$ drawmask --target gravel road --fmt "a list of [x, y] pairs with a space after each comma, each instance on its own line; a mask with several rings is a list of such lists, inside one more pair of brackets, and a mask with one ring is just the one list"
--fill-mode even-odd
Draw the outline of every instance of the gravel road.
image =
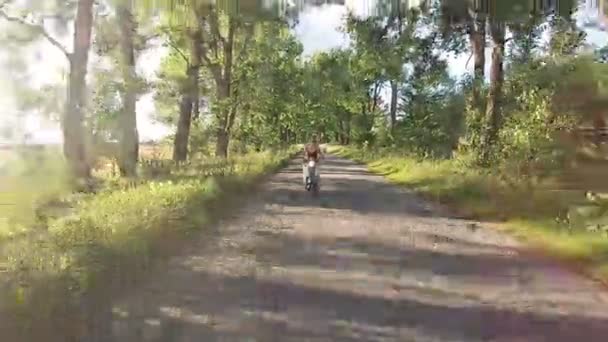
[[514, 239], [476, 223], [450, 217], [442, 210], [368, 172], [363, 166], [329, 155], [322, 167], [322, 185], [319, 199], [304, 191], [301, 181], [301, 168], [296, 161], [266, 181], [258, 193], [250, 195], [243, 207], [219, 225], [218, 236], [200, 235], [181, 256], [173, 259], [166, 270], [115, 305], [114, 339], [121, 342], [154, 341], [178, 342], [195, 341], [347, 341], [608, 341], [608, 294], [600, 286], [553, 263], [518, 252], [520, 248]]

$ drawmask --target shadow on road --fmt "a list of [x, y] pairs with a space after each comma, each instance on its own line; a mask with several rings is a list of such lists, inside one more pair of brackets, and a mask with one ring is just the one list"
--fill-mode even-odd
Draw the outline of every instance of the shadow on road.
[[[494, 254], [476, 255], [454, 254], [416, 248], [415, 241], [401, 242], [401, 246], [397, 245], [391, 246], [384, 243], [374, 243], [361, 238], [319, 239], [309, 238], [305, 240], [300, 239], [291, 234], [281, 234], [279, 239], [272, 244], [277, 252], [284, 251], [280, 261], [282, 267], [298, 267], [315, 265], [319, 270], [338, 271], [364, 271], [370, 275], [386, 275], [387, 269], [391, 269], [389, 273], [398, 277], [407, 272], [423, 271], [432, 275], [449, 276], [483, 276], [490, 280], [511, 281], [514, 277], [514, 272], [523, 272], [524, 268], [515, 257]], [[418, 239], [423, 240], [422, 236], [411, 236], [412, 240]], [[454, 249], [461, 248], [455, 244]]]
[[[132, 335], [130, 341], [195, 341], [188, 336], [196, 336], [198, 341], [239, 341], [254, 337], [261, 341], [403, 341], [404, 336], [416, 341], [439, 340], [456, 341], [604, 341], [608, 333], [608, 320], [574, 315], [561, 315], [501, 308], [466, 298], [458, 298], [458, 294], [405, 285], [396, 290], [407, 294], [393, 297], [380, 293], [358, 293], [352, 290], [352, 281], [359, 282], [356, 287], [365, 292], [377, 285], [362, 279], [350, 280], [347, 285], [332, 279], [341, 277], [333, 273], [347, 272], [337, 267], [326, 278], [315, 281], [292, 278], [289, 274], [266, 277], [263, 271], [249, 276], [229, 276], [190, 270], [184, 279], [176, 279], [177, 284], [183, 281], [182, 287], [172, 288], [173, 293], [166, 296], [167, 302], [155, 302], [156, 308], [145, 310], [159, 313], [157, 317], [142, 317], [138, 320], [131, 319], [129, 323], [155, 326], [154, 340]], [[509, 266], [505, 260], [483, 256], [461, 259], [413, 251], [405, 256], [409, 261], [403, 268], [413, 272], [412, 267], [431, 267], [431, 272], [436, 273], [492, 275]], [[255, 253], [267, 263], [281, 267], [298, 269], [305, 266], [313, 269], [308, 272], [320, 273], [324, 272], [319, 266], [323, 257], [312, 252], [308, 255], [288, 253], [295, 250], [321, 250], [330, 247], [321, 245], [319, 241], [301, 241], [289, 239], [281, 242], [285, 244], [281, 252], [275, 253], [260, 250]], [[367, 252], [385, 250], [386, 246], [368, 246], [363, 247]], [[121, 323], [132, 332], [145, 330], [128, 325], [126, 320]], [[443, 264], [444, 269], [433, 268], [435, 264]], [[431, 296], [435, 301], [422, 299]], [[365, 270], [353, 265], [359, 272]], [[191, 281], [193, 276], [196, 280], [195, 285]], [[455, 300], [462, 304], [452, 305]]]
[[[605, 341], [608, 334], [608, 313], [593, 288], [543, 262], [508, 253], [509, 248], [479, 234], [474, 242], [463, 221], [440, 217], [412, 195], [384, 183], [374, 176], [344, 173], [341, 178], [329, 178], [323, 186], [320, 200], [312, 198], [303, 190], [295, 173], [283, 172], [270, 181], [248, 214], [232, 229], [224, 229], [212, 248], [194, 249], [147, 289], [141, 291], [136, 299], [115, 308], [115, 342], [164, 341], [415, 341]], [[356, 167], [351, 163], [334, 160], [331, 165], [348, 169]], [[236, 274], [232, 269], [246, 270]]]
[[343, 180], [325, 179], [327, 175], [321, 174], [321, 189], [319, 198], [311, 198], [310, 194], [306, 192], [301, 184], [292, 178], [276, 181], [273, 187], [265, 196], [269, 203], [283, 205], [315, 208], [320, 207], [328, 209], [339, 209], [367, 213], [427, 216], [431, 215], [431, 209], [418, 201], [409, 201], [405, 207], [402, 196], [413, 196], [393, 186], [369, 179], [347, 179]]

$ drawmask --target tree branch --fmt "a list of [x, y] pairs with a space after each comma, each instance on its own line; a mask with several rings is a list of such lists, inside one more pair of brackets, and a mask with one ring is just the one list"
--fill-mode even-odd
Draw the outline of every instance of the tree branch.
[[55, 14], [43, 14], [39, 16], [42, 19], [61, 20], [66, 21], [70, 19], [69, 17], [63, 14], [57, 13], [53, 13]]
[[224, 45], [226, 44], [226, 40], [227, 39], [222, 36], [220, 31], [219, 14], [217, 10], [213, 11], [212, 9], [210, 16], [211, 20], [210, 25], [211, 23], [212, 34], [217, 37], [218, 40]]
[[[247, 35], [244, 42], [238, 57], [237, 56], [237, 61], [236, 65], [240, 66], [243, 62], [244, 64], [245, 59], [248, 55], [247, 52], [249, 45], [253, 39], [254, 33], [251, 29]], [[236, 77], [232, 82], [235, 86], [239, 83], [241, 82], [242, 78], [243, 75], [241, 73], [240, 77]]]
[[229, 115], [227, 125], [227, 130], [230, 132], [233, 126], [235, 121], [239, 103], [238, 104], [239, 98], [239, 91], [238, 86], [234, 91], [232, 95], [233, 95], [232, 104]]
[[147, 42], [151, 40], [156, 39], [162, 37], [162, 33], [153, 33], [149, 35], [141, 35], [142, 40], [146, 41]]
[[231, 86], [233, 69], [234, 59], [234, 55], [235, 37], [237, 29], [237, 24], [234, 18], [230, 18], [229, 25], [229, 30], [227, 39], [227, 43], [223, 46], [224, 50], [223, 52], [224, 56], [224, 69], [223, 76], [225, 81], [229, 82], [229, 86]]
[[211, 39], [210, 43], [212, 44], [211, 46], [216, 59], [220, 58], [219, 57], [220, 44], [221, 42], [221, 48], [225, 50], [226, 42], [219, 29], [219, 17], [217, 12], [212, 10], [210, 17], [210, 21], [208, 22]]
[[[232, 81], [233, 85], [233, 103], [229, 117], [228, 124], [227, 126], [229, 131], [233, 127], [235, 120], [239, 104], [239, 92], [243, 74], [236, 78]], [[244, 61], [247, 55], [247, 49], [254, 35], [254, 31], [250, 30], [243, 44], [242, 50], [237, 58], [237, 65], [241, 65]]]
[[468, 68], [469, 63], [472, 57], [473, 57], [473, 53], [472, 52], [469, 56], [465, 65], [465, 68]]
[[249, 28], [251, 29], [248, 32], [242, 47], [242, 49], [237, 59], [237, 63], [242, 63], [247, 56], [247, 51], [250, 44], [253, 38], [254, 34], [253, 29]]
[[45, 38], [50, 43], [57, 48], [70, 60], [71, 58], [71, 53], [56, 39], [49, 34], [45, 29], [42, 24], [37, 24], [31, 23], [22, 18], [8, 15], [2, 8], [10, 1], [6, 1], [0, 5], [0, 16], [10, 22], [15, 22], [28, 27], [35, 30]]
[[182, 57], [187, 64], [190, 65], [190, 60], [179, 47], [170, 40], [167, 40], [166, 43], [169, 46]]
[[213, 63], [209, 58], [206, 53], [202, 53], [202, 58], [203, 60], [207, 66], [211, 71], [217, 84], [222, 80], [222, 74], [220, 69], [220, 65], [217, 63]]
[[[217, 84], [222, 81], [222, 75], [219, 63], [212, 62], [206, 52], [214, 49], [213, 47], [209, 48], [209, 44], [207, 44], [207, 48], [205, 48], [201, 56], [208, 69], [210, 69]], [[204, 19], [201, 19], [198, 24], [200, 27], [202, 33], [206, 22]], [[201, 44], [205, 44], [204, 34], [201, 40]], [[217, 47], [215, 48], [215, 53], [217, 57]], [[201, 18], [203, 16], [198, 16]]]

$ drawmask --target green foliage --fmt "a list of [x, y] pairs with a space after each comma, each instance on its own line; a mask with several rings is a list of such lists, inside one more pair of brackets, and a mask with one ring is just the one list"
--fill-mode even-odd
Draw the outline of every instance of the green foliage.
[[[512, 112], [508, 116], [500, 133], [498, 158], [505, 164], [515, 163], [519, 170], [534, 166], [539, 172], [563, 169], [566, 156], [555, 138], [557, 132], [571, 130], [577, 123], [575, 117], [552, 112], [550, 108], [551, 95], [547, 94], [548, 90], [542, 91], [531, 90], [520, 95], [518, 100], [522, 105], [521, 110]], [[526, 176], [517, 171], [514, 176]]]
[[174, 125], [177, 123], [179, 98], [187, 80], [186, 69], [187, 71], [187, 63], [181, 55], [175, 51], [170, 50], [167, 56], [162, 60], [158, 74], [159, 81], [154, 84], [155, 93], [154, 96], [156, 111], [155, 119], [168, 124]]
[[[190, 141], [189, 139], [190, 146], [189, 150], [190, 154], [189, 159], [194, 160], [210, 157], [213, 152], [211, 148], [216, 133], [214, 129], [210, 125], [205, 125], [199, 121], [195, 121], [191, 127], [190, 136]], [[237, 154], [243, 154], [247, 152], [247, 150], [242, 150]]]
[[[93, 45], [98, 57], [103, 62], [92, 70], [93, 81], [91, 86], [92, 98], [90, 102], [91, 113], [87, 119], [90, 132], [98, 142], [114, 141], [120, 139], [119, 118], [123, 110], [123, 101], [126, 90], [126, 82], [121, 68], [123, 64], [119, 42], [120, 33], [116, 28], [116, 15], [106, 15], [96, 21], [95, 28], [97, 33]], [[135, 74], [136, 83], [135, 90], [137, 96], [146, 93], [149, 89], [147, 82], [140, 76]], [[146, 47], [143, 40], [137, 29], [134, 33], [136, 55]]]
[[292, 142], [301, 133], [302, 121], [301, 113], [302, 109], [303, 75], [303, 68], [300, 56], [303, 50], [302, 45], [288, 29], [287, 24], [282, 22], [260, 23], [246, 60], [237, 70], [237, 77], [243, 81], [239, 88], [242, 112], [236, 138], [246, 145], [251, 145], [257, 150]]
[[[496, 219], [506, 222], [504, 228], [532, 245], [537, 246], [557, 257], [572, 261], [581, 262], [593, 273], [606, 279], [608, 263], [608, 240], [601, 229], [589, 231], [583, 229], [573, 230], [564, 225], [555, 222], [555, 214], [577, 201], [585, 200], [579, 195], [573, 195], [561, 192], [530, 188], [521, 183], [515, 186], [511, 183], [506, 182], [496, 175], [470, 166], [471, 160], [461, 158], [455, 159], [432, 159], [395, 152], [395, 149], [356, 149], [344, 147], [332, 147], [331, 152], [367, 163], [371, 171], [385, 175], [388, 179], [397, 184], [404, 185], [430, 200], [449, 205], [453, 212], [465, 217], [481, 220]], [[588, 211], [578, 210], [586, 222], [605, 228], [607, 220], [601, 213], [607, 212], [605, 199], [594, 197], [583, 206]]]
[[449, 157], [461, 134], [463, 124], [462, 119], [462, 114], [464, 110], [464, 98], [459, 93], [435, 94], [421, 103], [415, 105], [414, 109], [397, 127], [393, 137], [393, 143], [411, 152], [423, 155], [438, 157]]
[[40, 210], [44, 210], [47, 204], [57, 200], [68, 194], [70, 190], [64, 163], [59, 151], [48, 149], [23, 148], [12, 152], [13, 156], [4, 156], [8, 161], [0, 170], [0, 243], [6, 239], [11, 239], [26, 233], [30, 230], [44, 222], [39, 222], [40, 216]]
[[[446, 63], [440, 56], [440, 47], [449, 45], [440, 36], [421, 29], [433, 25], [431, 17], [437, 13], [414, 10], [389, 17], [388, 21], [379, 16], [362, 19], [349, 15], [345, 22], [345, 31], [354, 43], [350, 48], [320, 53], [305, 61], [301, 57], [303, 49], [290, 29], [289, 22], [280, 20], [256, 22], [252, 29], [253, 35], [245, 55], [239, 52], [232, 70], [232, 94], [220, 104], [217, 98], [217, 74], [214, 68], [223, 66], [223, 50], [216, 56], [208, 54], [209, 60], [204, 61], [199, 83], [206, 107], [213, 115], [202, 119], [200, 127], [217, 127], [225, 125], [224, 114], [217, 114], [228, 109], [236, 114], [231, 134], [233, 143], [232, 151], [244, 151], [249, 146], [256, 150], [297, 141], [303, 142], [314, 132], [322, 135], [325, 139], [362, 144], [385, 140], [418, 142], [419, 147], [432, 142], [432, 150], [447, 150], [441, 144], [453, 145], [455, 128], [448, 133], [438, 131], [449, 125], [458, 126], [459, 114], [453, 120], [447, 115], [435, 115], [435, 111], [454, 110], [452, 94], [448, 95], [446, 89], [453, 85], [446, 73]], [[156, 85], [156, 102], [159, 118], [172, 125], [176, 122], [180, 98], [187, 88], [188, 51], [187, 27], [186, 22], [168, 20], [161, 29], [170, 51], [164, 60], [159, 75], [162, 82]], [[405, 138], [392, 136], [393, 132], [388, 132], [387, 109], [381, 95], [388, 81], [397, 82], [402, 100], [397, 113], [404, 123], [400, 136], [419, 131], [414, 127], [425, 122], [424, 116], [432, 117], [432, 124], [424, 134]], [[217, 15], [220, 34], [225, 34], [228, 18], [242, 18], [229, 11], [218, 10], [216, 14], [205, 12], [212, 26], [204, 28], [205, 51], [214, 49], [213, 42], [217, 33], [212, 30]], [[194, 4], [176, 3], [172, 10], [185, 16], [201, 10]], [[240, 50], [247, 39], [245, 33], [237, 35], [235, 49]], [[208, 144], [213, 142], [213, 137], [203, 134], [196, 144]], [[443, 94], [451, 99], [434, 104]], [[206, 151], [206, 147], [194, 145], [190, 146], [196, 150]]]
[[578, 28], [573, 20], [568, 17], [554, 16], [550, 21], [550, 25], [553, 31], [549, 45], [550, 54], [554, 56], [570, 56], [575, 53], [576, 53], [579, 47], [583, 46], [586, 37], [586, 33]]
[[[2, 279], [3, 291], [0, 298], [0, 313], [10, 311], [21, 336], [36, 336], [37, 332], [28, 330], [27, 324], [49, 320], [53, 323], [55, 310], [65, 310], [66, 317], [76, 317], [87, 314], [78, 303], [84, 295], [96, 290], [100, 284], [110, 284], [107, 291], [135, 280], [152, 265], [154, 261], [175, 251], [181, 240], [191, 233], [207, 227], [209, 222], [219, 216], [231, 195], [239, 194], [255, 183], [258, 177], [276, 168], [292, 155], [294, 150], [286, 150], [251, 154], [227, 160], [202, 160], [176, 172], [170, 180], [148, 182], [136, 187], [104, 192], [76, 204], [73, 214], [52, 220], [47, 233], [27, 236], [3, 245], [2, 259], [6, 268]], [[55, 331], [46, 331], [52, 336], [69, 336], [73, 331]], [[201, 178], [201, 170], [213, 168], [213, 173]], [[78, 329], [77, 321], [73, 321], [70, 329]]]

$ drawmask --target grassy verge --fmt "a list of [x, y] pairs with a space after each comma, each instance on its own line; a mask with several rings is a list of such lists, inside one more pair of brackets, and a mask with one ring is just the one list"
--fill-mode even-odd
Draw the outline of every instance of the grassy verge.
[[184, 240], [194, 233], [198, 233], [230, 208], [231, 199], [252, 189], [262, 176], [280, 168], [293, 154], [294, 150], [286, 150], [251, 154], [234, 158], [224, 163], [213, 161], [213, 173], [209, 172], [204, 176], [197, 175], [209, 162], [193, 164], [162, 180], [145, 182], [132, 187], [102, 192], [77, 204], [71, 215], [53, 219], [44, 231], [33, 231], [20, 238], [11, 240], [2, 244], [2, 267], [0, 275], [0, 331], [10, 341], [55, 341], [80, 340], [87, 335], [98, 335], [110, 322], [110, 300], [116, 291], [127, 288], [144, 276], [155, 263], [178, 251]]
[[561, 260], [572, 263], [594, 277], [608, 283], [608, 238], [602, 233], [568, 229], [565, 225], [557, 223], [555, 219], [560, 212], [579, 199], [570, 194], [538, 189], [522, 184], [511, 184], [493, 174], [484, 173], [468, 168], [462, 163], [456, 160], [428, 160], [381, 151], [373, 151], [343, 147], [331, 147], [330, 152], [367, 164], [371, 171], [383, 175], [396, 184], [406, 186], [424, 197], [447, 205], [456, 212], [466, 217], [482, 220], [497, 220], [501, 222], [501, 228], [518, 237], [532, 247]]
[[37, 211], [40, 203], [53, 201], [69, 191], [66, 177], [67, 173], [62, 162], [62, 157], [58, 151], [34, 151], [21, 151], [20, 159], [15, 152], [11, 156], [4, 150], [4, 160], [0, 159], [0, 245], [4, 242], [26, 234], [39, 225]]

